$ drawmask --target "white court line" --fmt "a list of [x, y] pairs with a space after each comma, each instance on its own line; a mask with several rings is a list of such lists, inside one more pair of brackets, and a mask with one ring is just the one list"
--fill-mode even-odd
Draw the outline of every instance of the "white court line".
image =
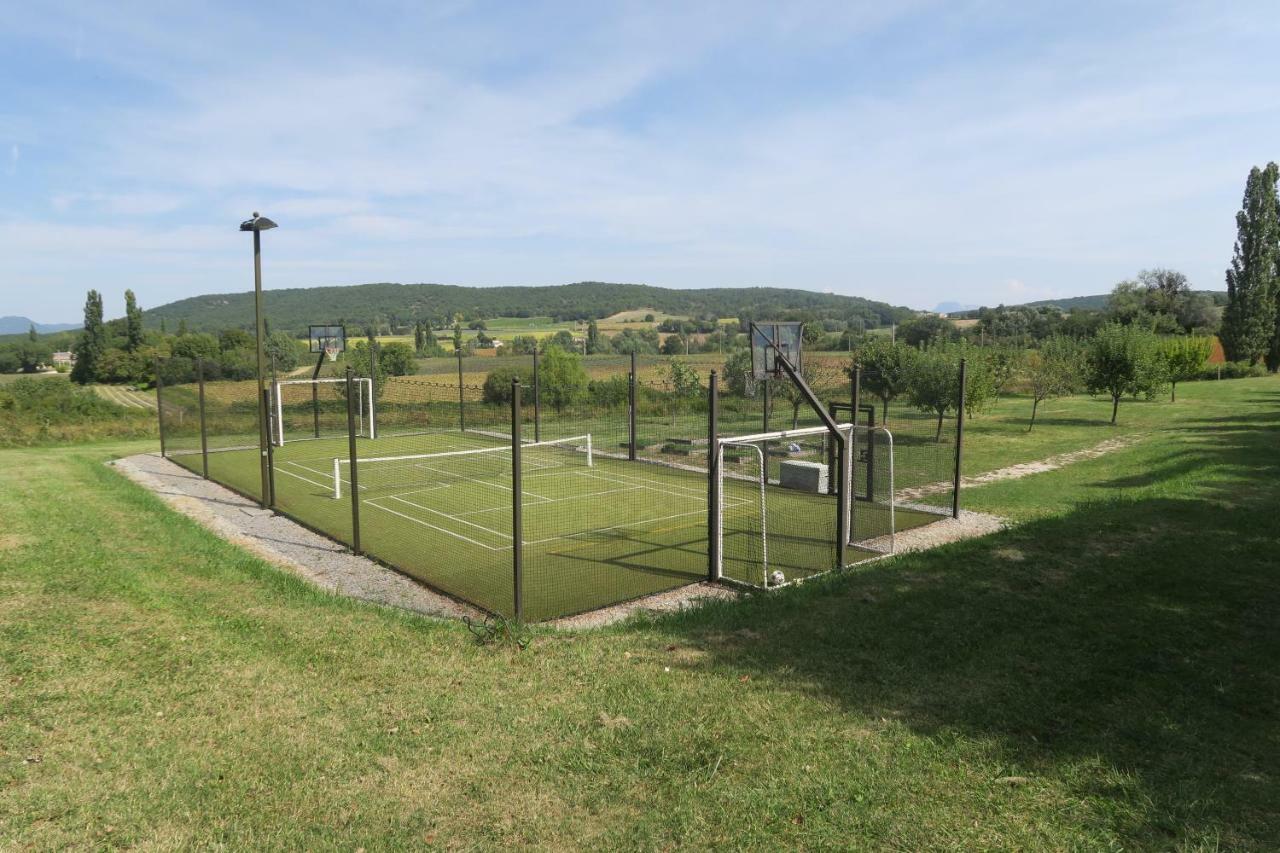
[[332, 482], [326, 484], [309, 479], [286, 469], [278, 466], [277, 471], [283, 474], [294, 477], [309, 484], [323, 488], [330, 492], [332, 491]]
[[502, 551], [509, 550], [511, 546], [494, 547], [474, 540], [462, 535], [419, 519], [380, 505], [372, 499], [367, 499], [364, 503], [410, 521], [460, 539], [467, 542], [492, 551]]
[[706, 511], [705, 507], [697, 510], [660, 517], [631, 522], [623, 523], [602, 528], [594, 528], [587, 530], [535, 540], [524, 540], [523, 545], [535, 545], [560, 540], [567, 540], [576, 538], [583, 535], [592, 534], [639, 525], [659, 522], [694, 515], [705, 515]]
[[510, 539], [514, 538], [509, 534], [505, 534], [482, 525], [466, 521], [454, 515], [412, 502], [399, 497], [391, 497], [390, 500], [396, 500], [400, 502], [431, 513], [486, 532], [501, 538]]
[[[529, 506], [541, 506], [545, 504], [564, 502], [584, 498], [595, 497], [622, 492], [645, 489], [645, 486], [636, 485], [622, 488], [605, 490], [598, 492], [576, 494], [561, 498], [549, 499], [544, 499], [537, 502], [525, 502]], [[511, 510], [511, 504], [505, 504], [501, 506], [458, 513], [453, 514], [460, 519], [465, 516], [488, 513], [503, 510]]]
[[641, 482], [653, 485], [658, 487], [665, 492], [672, 490], [681, 490], [691, 495], [701, 495], [705, 501], [706, 494], [705, 490], [689, 486], [676, 485], [646, 478], [627, 474], [623, 472], [614, 472], [618, 478], [633, 482]]

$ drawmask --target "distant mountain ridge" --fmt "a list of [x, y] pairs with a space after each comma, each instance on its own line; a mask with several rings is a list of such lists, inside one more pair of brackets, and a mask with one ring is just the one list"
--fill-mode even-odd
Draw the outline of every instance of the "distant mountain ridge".
[[[882, 324], [906, 321], [917, 312], [864, 298], [794, 289], [759, 287], [678, 290], [647, 285], [592, 282], [545, 286], [470, 287], [453, 285], [380, 283], [271, 290], [264, 292], [264, 306], [272, 328], [297, 332], [304, 331], [307, 325], [342, 322], [359, 325], [381, 320], [403, 325], [416, 319], [433, 320], [459, 313], [486, 316], [546, 316], [583, 319], [608, 316], [623, 311], [645, 308], [676, 315], [712, 314], [723, 317], [779, 315], [787, 311], [811, 311], [820, 315], [877, 316]], [[158, 327], [162, 321], [171, 333], [182, 321], [190, 331], [212, 331], [236, 327], [249, 328], [253, 322], [253, 293], [245, 292], [192, 297], [146, 310], [144, 320], [149, 327]]]
[[52, 323], [48, 324], [35, 322], [26, 317], [20, 316], [9, 315], [0, 317], [0, 335], [19, 334], [28, 332], [31, 326], [35, 326], [37, 333], [48, 333], [78, 329], [81, 324], [77, 323]]
[[[1107, 309], [1109, 294], [1057, 298], [1033, 301], [1025, 303], [1009, 304], [1004, 307], [1027, 307], [1031, 308], [1056, 307], [1063, 311], [1069, 312], [1073, 310], [1100, 311]], [[1213, 298], [1216, 305], [1225, 305], [1226, 295], [1224, 291], [1195, 290], [1194, 293], [1205, 294]], [[946, 312], [951, 315], [977, 316], [978, 308], [957, 308]], [[947, 306], [956, 303], [942, 303]], [[992, 308], [996, 306], [982, 306]], [[941, 305], [938, 310], [943, 311]]]

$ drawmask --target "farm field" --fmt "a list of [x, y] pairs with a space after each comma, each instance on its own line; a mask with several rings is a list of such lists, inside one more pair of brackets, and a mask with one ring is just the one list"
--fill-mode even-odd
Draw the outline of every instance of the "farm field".
[[362, 606], [315, 590], [208, 533], [100, 464], [106, 459], [155, 447], [147, 442], [0, 451], [1, 655], [7, 669], [0, 718], [0, 840], [6, 847], [124, 846], [387, 847], [428, 845], [647, 848], [668, 846], [1273, 849], [1280, 841], [1280, 812], [1271, 778], [1280, 761], [1276, 551], [1280, 544], [1280, 381], [1273, 378], [1191, 384], [1137, 444], [1060, 470], [969, 490], [965, 504], [1025, 519], [1003, 534], [882, 561], [798, 588], [597, 632], [535, 632], [529, 649], [479, 645], [463, 626]]
[[25, 378], [48, 379], [66, 379], [68, 374], [52, 371], [47, 371], [33, 374], [27, 373], [0, 373], [0, 385], [17, 381]]

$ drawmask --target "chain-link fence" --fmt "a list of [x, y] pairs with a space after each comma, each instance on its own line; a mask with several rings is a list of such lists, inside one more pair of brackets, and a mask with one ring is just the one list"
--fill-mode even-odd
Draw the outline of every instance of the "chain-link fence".
[[[376, 383], [358, 377], [269, 383], [263, 404], [270, 422], [269, 486], [263, 494], [258, 437], [257, 382], [203, 379], [199, 365], [172, 358], [161, 369], [160, 414], [166, 456], [429, 585], [494, 613], [536, 621], [569, 615], [721, 576], [769, 585], [796, 580], [884, 551], [887, 536], [949, 510], [955, 491], [950, 478], [960, 434], [953, 414], [938, 422], [894, 403], [885, 422], [881, 402], [840, 375], [816, 389], [840, 420], [860, 425], [850, 444], [851, 501], [841, 504], [838, 444], [787, 380], [709, 383], [715, 373], [672, 367], [671, 360], [619, 357], [610, 369], [582, 375], [533, 357], [507, 358], [478, 383], [452, 359], [454, 371], [387, 378]], [[724, 437], [782, 431], [790, 434], [752, 443], [719, 445]], [[725, 525], [721, 555], [712, 542], [719, 518]], [[720, 459], [720, 481], [710, 476]]]

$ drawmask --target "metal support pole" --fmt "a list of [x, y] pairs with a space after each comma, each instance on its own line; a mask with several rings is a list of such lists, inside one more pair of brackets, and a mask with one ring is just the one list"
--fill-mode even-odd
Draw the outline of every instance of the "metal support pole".
[[519, 623], [523, 622], [522, 498], [521, 451], [521, 386], [518, 378], [512, 378], [512, 413], [511, 420], [512, 442], [512, 495], [513, 596], [515, 620]]
[[206, 405], [204, 363], [203, 359], [196, 359], [196, 365], [198, 380], [198, 392], [201, 450], [202, 462], [202, 474], [204, 479], [209, 480], [208, 447], [207, 438]]
[[[266, 489], [263, 502], [266, 507], [274, 507], [275, 501], [274, 460], [273, 456], [275, 443], [269, 440], [266, 445], [266, 464], [268, 475]], [[270, 402], [270, 390], [263, 389], [261, 402], [270, 419], [272, 409]]]
[[960, 513], [960, 499], [962, 460], [962, 451], [964, 428], [966, 397], [967, 365], [966, 359], [961, 359], [958, 378], [959, 386], [955, 448], [955, 459], [952, 514], [954, 518], [958, 518]]
[[635, 461], [637, 457], [636, 407], [637, 403], [636, 353], [633, 351], [630, 356], [630, 371], [628, 381], [628, 420], [628, 457], [630, 461]]
[[347, 426], [350, 479], [350, 488], [352, 523], [352, 551], [357, 554], [361, 553], [360, 530], [360, 506], [358, 476], [358, 463], [356, 417], [355, 407], [359, 405], [355, 401], [354, 376], [352, 366], [347, 366], [346, 373]]
[[540, 422], [540, 388], [539, 365], [539, 357], [536, 344], [533, 353], [533, 391], [534, 413], [534, 438], [535, 442], [541, 441]]
[[379, 368], [380, 346], [375, 339], [370, 346], [370, 378], [368, 412], [367, 436], [372, 439], [377, 437], [376, 419], [378, 386], [379, 382]]
[[[762, 432], [770, 433], [770, 419], [772, 403], [771, 381], [767, 378], [761, 381], [763, 389], [763, 407]], [[770, 455], [770, 443], [766, 441], [762, 443], [761, 449], [764, 459], [763, 464], [764, 468], [762, 475], [767, 485], [768, 481], [768, 474]]]
[[270, 440], [268, 433], [265, 378], [267, 368], [264, 348], [265, 340], [262, 287], [260, 231], [255, 228], [253, 232], [255, 289], [256, 348], [258, 403], [260, 474], [261, 500], [264, 507], [268, 505], [270, 486], [270, 468], [268, 456], [268, 447]]
[[318, 385], [314, 380], [318, 379], [324, 362], [327, 356], [325, 353], [321, 352], [316, 365], [313, 371], [311, 388], [314, 429], [314, 438], [320, 438], [320, 411], [318, 395]]
[[[828, 435], [826, 446], [826, 460], [828, 468], [828, 495], [837, 495], [837, 485], [834, 475], [838, 460], [838, 442]], [[828, 412], [833, 420], [837, 419], [837, 411], [835, 402], [828, 402]]]
[[720, 545], [716, 527], [720, 501], [718, 429], [718, 379], [717, 372], [713, 370], [710, 374], [708, 397], [709, 412], [708, 419], [708, 512], [707, 519], [708, 541], [708, 580], [713, 581], [717, 580], [720, 563]]
[[166, 457], [164, 421], [163, 382], [161, 371], [161, 363], [160, 359], [155, 359], [155, 365], [158, 427], [161, 456]]
[[465, 424], [463, 380], [462, 357], [462, 353], [460, 349], [456, 351], [457, 367], [460, 431], [465, 432], [466, 429]]

